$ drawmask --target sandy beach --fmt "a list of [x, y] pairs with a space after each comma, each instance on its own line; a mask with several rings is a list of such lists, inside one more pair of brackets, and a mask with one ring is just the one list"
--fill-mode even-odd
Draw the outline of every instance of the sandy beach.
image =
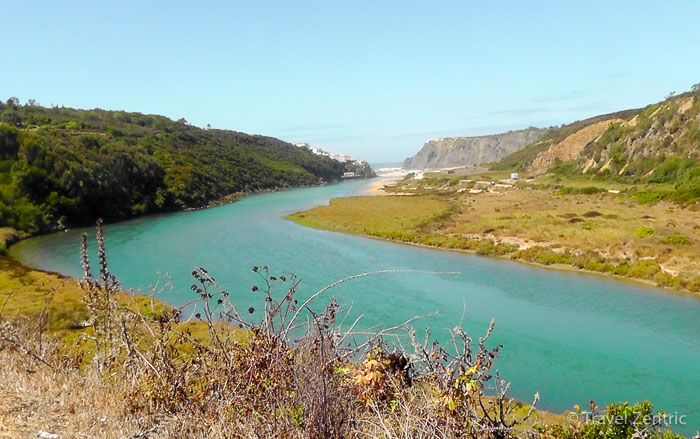
[[372, 181], [365, 192], [365, 194], [372, 195], [387, 195], [387, 193], [383, 190], [384, 186], [390, 185], [394, 185], [406, 175], [408, 171], [402, 170], [393, 170], [386, 172], [378, 172], [378, 178], [374, 181]]

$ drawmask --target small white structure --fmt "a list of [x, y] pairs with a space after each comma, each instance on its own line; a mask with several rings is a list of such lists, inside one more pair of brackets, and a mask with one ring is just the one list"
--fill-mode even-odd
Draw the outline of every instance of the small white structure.
[[414, 175], [413, 179], [418, 180], [422, 180], [424, 177], [424, 173], [422, 172], [416, 172]]
[[354, 178], [356, 176], [354, 172], [349, 171], [344, 173], [342, 177], [343, 178]]
[[609, 189], [608, 192], [614, 194], [619, 194], [620, 192], [620, 190], [617, 190]]
[[515, 173], [511, 173], [510, 175], [510, 179], [514, 180], [518, 180], [519, 175], [518, 174], [516, 171]]

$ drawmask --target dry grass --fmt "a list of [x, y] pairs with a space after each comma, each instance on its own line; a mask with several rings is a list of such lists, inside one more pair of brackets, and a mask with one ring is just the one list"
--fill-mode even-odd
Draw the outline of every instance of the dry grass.
[[[642, 205], [610, 195], [554, 195], [550, 192], [538, 190], [511, 190], [497, 194], [485, 193], [470, 197], [459, 197], [461, 212], [445, 225], [443, 232], [449, 234], [480, 234], [489, 229], [495, 229], [491, 233], [496, 239], [507, 240], [514, 237], [525, 243], [539, 244], [582, 251], [596, 251], [604, 255], [619, 259], [634, 259], [652, 257], [669, 270], [682, 271], [700, 275], [700, 235], [695, 227], [700, 223], [700, 212], [692, 211], [667, 202], [662, 202], [652, 205]], [[664, 242], [671, 235], [686, 235], [690, 240], [689, 245], [671, 245]], [[634, 233], [641, 227], [651, 227], [656, 231], [653, 236], [639, 237]], [[591, 212], [599, 212], [597, 216], [585, 215]], [[584, 220], [571, 222], [575, 217]]]
[[98, 437], [111, 438], [126, 437], [140, 431], [134, 420], [126, 420], [124, 402], [121, 393], [93, 372], [82, 373], [69, 369], [53, 369], [39, 366], [17, 353], [6, 350], [0, 352], [0, 380], [3, 384], [0, 388], [0, 438], [34, 438], [42, 431], [57, 434], [62, 438], [75, 437]]

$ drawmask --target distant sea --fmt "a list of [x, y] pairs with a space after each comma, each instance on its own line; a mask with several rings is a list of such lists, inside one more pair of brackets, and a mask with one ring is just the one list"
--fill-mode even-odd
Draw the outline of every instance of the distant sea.
[[397, 170], [402, 168], [402, 162], [383, 162], [381, 163], [370, 163], [370, 165], [375, 171], [379, 172], [393, 170]]

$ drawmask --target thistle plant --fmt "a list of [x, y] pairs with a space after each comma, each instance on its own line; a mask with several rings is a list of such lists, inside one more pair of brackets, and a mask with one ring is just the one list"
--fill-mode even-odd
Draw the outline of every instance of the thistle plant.
[[81, 258], [83, 273], [80, 283], [84, 292], [83, 300], [89, 311], [90, 319], [83, 325], [92, 329], [92, 333], [86, 333], [86, 337], [94, 342], [95, 352], [93, 359], [99, 370], [108, 370], [120, 356], [122, 352], [122, 348], [129, 345], [128, 339], [122, 336], [129, 333], [121, 330], [125, 328], [126, 317], [119, 308], [116, 296], [121, 289], [120, 284], [114, 275], [109, 272], [106, 250], [103, 221], [99, 220], [97, 224], [97, 231], [96, 235], [99, 270], [98, 276], [94, 277], [91, 268], [88, 247], [87, 233], [83, 233], [81, 237]]

